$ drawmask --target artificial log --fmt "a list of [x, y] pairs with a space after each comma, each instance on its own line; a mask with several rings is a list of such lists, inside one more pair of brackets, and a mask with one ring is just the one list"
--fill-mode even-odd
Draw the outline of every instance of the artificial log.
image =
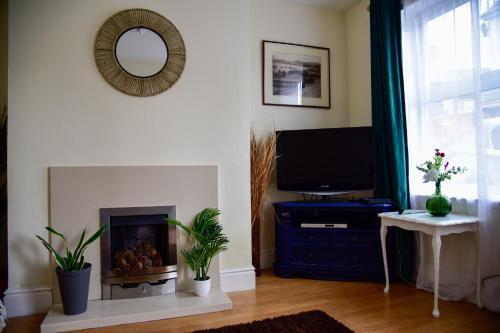
[[115, 271], [121, 272], [125, 274], [129, 272], [137, 273], [149, 268], [154, 267], [159, 267], [163, 266], [163, 260], [161, 255], [158, 250], [152, 247], [149, 243], [144, 243], [137, 247], [131, 248], [116, 252], [114, 257], [115, 257], [116, 264]]

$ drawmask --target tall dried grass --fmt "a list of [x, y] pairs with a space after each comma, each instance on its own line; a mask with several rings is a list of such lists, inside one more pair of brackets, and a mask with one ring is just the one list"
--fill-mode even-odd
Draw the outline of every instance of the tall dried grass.
[[263, 214], [263, 206], [266, 198], [266, 194], [271, 178], [274, 166], [276, 147], [276, 136], [274, 131], [264, 136], [259, 140], [257, 139], [254, 131], [252, 129], [250, 145], [251, 159], [251, 209], [252, 227], [256, 221], [262, 220]]

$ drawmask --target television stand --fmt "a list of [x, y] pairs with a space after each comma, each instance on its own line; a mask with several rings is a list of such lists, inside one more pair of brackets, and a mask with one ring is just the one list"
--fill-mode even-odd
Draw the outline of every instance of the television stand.
[[360, 192], [358, 191], [333, 191], [331, 192], [297, 192], [297, 193], [305, 195], [311, 195], [324, 197], [328, 197], [336, 195], [351, 194]]
[[[302, 277], [318, 279], [351, 281], [364, 280], [381, 282], [385, 281], [384, 269], [380, 237], [380, 221], [377, 214], [384, 212], [395, 211], [396, 207], [391, 204], [375, 204], [356, 201], [333, 201], [328, 202], [316, 201], [293, 201], [273, 203], [276, 213], [275, 229], [276, 245], [276, 258], [274, 266], [274, 273], [283, 278]], [[387, 235], [388, 261], [392, 262], [392, 252], [393, 236], [390, 229]], [[395, 277], [393, 265], [389, 264], [390, 276]]]

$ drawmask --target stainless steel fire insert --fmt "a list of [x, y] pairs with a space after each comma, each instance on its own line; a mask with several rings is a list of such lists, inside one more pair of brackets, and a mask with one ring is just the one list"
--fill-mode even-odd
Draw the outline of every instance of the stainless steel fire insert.
[[175, 206], [157, 206], [147, 207], [100, 208], [100, 225], [108, 224], [109, 228], [101, 238], [101, 265], [102, 299], [110, 299], [131, 298], [160, 295], [166, 293], [175, 292], [175, 279], [177, 275], [176, 232], [175, 226], [165, 223], [166, 218], [175, 219]]

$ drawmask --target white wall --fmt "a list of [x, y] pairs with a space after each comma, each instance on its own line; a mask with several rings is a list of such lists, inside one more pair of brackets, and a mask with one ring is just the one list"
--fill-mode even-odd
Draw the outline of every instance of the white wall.
[[[34, 234], [47, 235], [43, 228], [48, 224], [47, 166], [94, 165], [193, 165], [214, 164], [219, 165], [219, 201], [225, 230], [231, 241], [228, 251], [221, 256], [221, 269], [250, 266], [249, 132], [250, 122], [249, 97], [248, 0], [215, 0], [207, 1], [185, 0], [106, 0], [79, 1], [75, 0], [11, 0], [9, 12], [9, 106], [10, 110], [9, 147], [9, 288], [38, 285], [49, 286], [48, 252], [34, 239]], [[136, 7], [148, 8], [165, 16], [175, 24], [184, 38], [187, 50], [187, 62], [181, 78], [171, 89], [157, 96], [142, 98], [128, 96], [114, 89], [100, 75], [94, 61], [93, 50], [96, 33], [107, 18], [121, 10]]]
[[[258, 136], [273, 130], [333, 127], [342, 127], [349, 125], [348, 104], [346, 35], [344, 13], [320, 7], [293, 4], [279, 0], [250, 0], [250, 67], [252, 127]], [[261, 51], [261, 40], [268, 40], [326, 47], [330, 48], [331, 84], [331, 97], [332, 105], [331, 109], [300, 108], [294, 107], [262, 106]], [[274, 250], [274, 215], [270, 203], [276, 201], [292, 200], [301, 199], [297, 195], [276, 191], [276, 183], [271, 183], [269, 190], [269, 199], [265, 209], [265, 219], [261, 232], [261, 248], [264, 253]]]
[[370, 51], [370, 16], [367, 8], [369, 4], [369, 0], [363, 0], [346, 12], [346, 25], [347, 43], [348, 65], [348, 80], [349, 102], [349, 122], [350, 126], [371, 126], [371, 74]]
[[[271, 130], [369, 125], [371, 121], [368, 1], [364, 0], [345, 13], [317, 7], [287, 3], [281, 0], [175, 0], [167, 1], [109, 0], [105, 1], [49, 0], [11, 0], [9, 12], [9, 75], [9, 106], [10, 110], [9, 149], [9, 287], [49, 285], [48, 255], [34, 239], [34, 234], [45, 234], [43, 228], [48, 222], [47, 167], [53, 165], [146, 165], [219, 164], [219, 200], [225, 229], [231, 239], [230, 250], [221, 256], [221, 269], [226, 270], [250, 266], [249, 168], [248, 133], [251, 125], [259, 135]], [[93, 47], [95, 36], [102, 23], [110, 16], [121, 9], [140, 7], [155, 10], [170, 19], [181, 32], [187, 46], [187, 63], [181, 79], [167, 92], [154, 97], [138, 98], [122, 94], [104, 81], [97, 70], [93, 57]], [[322, 109], [263, 106], [261, 102], [261, 43], [263, 39], [329, 47], [331, 51], [331, 87], [332, 109]], [[262, 247], [264, 251], [274, 249], [273, 213], [268, 205], [263, 230]], [[294, 194], [276, 193], [276, 184], [271, 184], [269, 202], [297, 199]]]

